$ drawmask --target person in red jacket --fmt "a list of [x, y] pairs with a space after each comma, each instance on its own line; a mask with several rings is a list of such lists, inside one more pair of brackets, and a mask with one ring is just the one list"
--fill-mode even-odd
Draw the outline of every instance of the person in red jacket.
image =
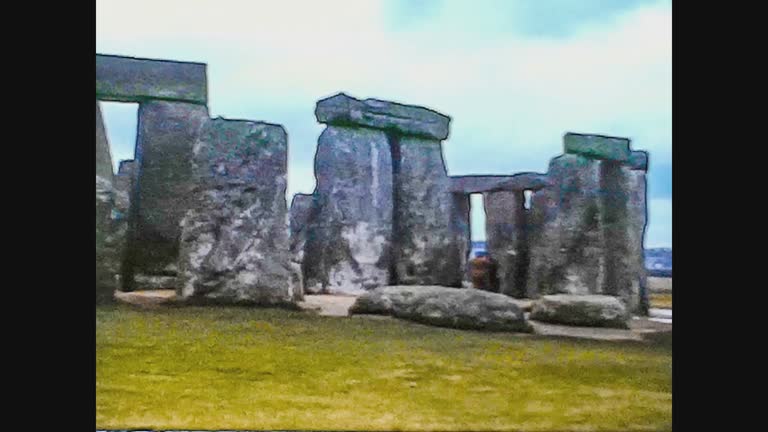
[[475, 258], [470, 261], [470, 275], [472, 284], [474, 288], [492, 292], [498, 292], [497, 263], [487, 252], [478, 252]]

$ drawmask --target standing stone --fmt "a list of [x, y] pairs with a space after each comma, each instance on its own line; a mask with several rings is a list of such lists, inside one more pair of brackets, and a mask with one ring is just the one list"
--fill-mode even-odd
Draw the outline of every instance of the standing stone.
[[97, 175], [96, 180], [96, 282], [96, 304], [111, 302], [118, 283], [115, 277], [117, 273], [115, 252], [111, 243], [111, 215], [114, 205], [112, 193], [112, 185], [102, 177]]
[[452, 214], [453, 196], [450, 190], [451, 183], [445, 168], [440, 141], [408, 136], [401, 136], [394, 145], [398, 146], [395, 174], [395, 193], [396, 199], [394, 221], [396, 251], [395, 262], [397, 283], [403, 285], [436, 285], [460, 287], [463, 277], [462, 259], [456, 246], [456, 239]]
[[471, 237], [470, 214], [471, 204], [469, 195], [461, 193], [452, 193], [452, 202], [451, 213], [452, 227], [454, 239], [454, 248], [460, 260], [459, 270], [462, 272], [462, 279], [469, 281], [470, 279], [468, 261], [471, 250]]
[[176, 295], [186, 300], [201, 299], [228, 302], [242, 302], [268, 304], [290, 303], [302, 295], [292, 291], [290, 257], [285, 196], [287, 161], [287, 135], [281, 126], [249, 121], [235, 121], [218, 118], [207, 122], [194, 146], [191, 171], [194, 186], [191, 190], [189, 207], [182, 221], [181, 251], [179, 257], [179, 271], [180, 287]]
[[629, 139], [567, 134], [566, 139], [566, 154], [553, 160], [550, 165], [550, 175], [554, 186], [544, 189], [534, 197], [532, 218], [537, 228], [531, 243], [531, 267], [528, 289], [537, 295], [550, 294], [601, 294], [621, 298], [630, 311], [639, 311], [644, 295], [644, 272], [641, 268], [642, 252], [642, 233], [645, 222], [644, 186], [639, 188], [640, 179], [633, 173], [632, 166], [648, 164], [641, 156], [629, 153]]
[[[136, 174], [136, 166], [135, 161], [130, 160], [120, 162], [118, 172], [114, 177], [114, 207], [111, 230], [118, 253], [117, 259], [122, 263], [128, 243], [130, 210], [130, 197], [135, 184]], [[119, 283], [117, 289], [123, 290], [122, 283]], [[118, 273], [122, 273], [122, 267], [118, 268]], [[122, 274], [117, 278], [122, 282]]]
[[527, 296], [533, 298], [548, 294], [580, 294], [601, 293], [603, 276], [605, 271], [604, 240], [600, 224], [600, 211], [597, 191], [600, 187], [600, 161], [572, 154], [566, 154], [551, 160], [549, 174], [552, 185], [539, 191], [532, 199], [532, 224], [534, 232], [530, 240], [530, 257]]
[[139, 107], [136, 160], [139, 167], [135, 194], [131, 199], [134, 210], [130, 239], [130, 269], [138, 273], [161, 274], [165, 268], [177, 261], [180, 235], [180, 221], [190, 207], [190, 193], [194, 184], [192, 174], [192, 156], [193, 146], [198, 140], [202, 128], [209, 118], [206, 107], [193, 104], [176, 102], [152, 101], [143, 103]]
[[314, 290], [313, 286], [320, 284], [323, 292], [355, 294], [389, 283], [389, 273], [392, 262], [391, 253], [393, 200], [392, 160], [389, 144], [384, 132], [366, 128], [335, 126], [328, 126], [319, 137], [315, 165], [317, 184], [315, 193], [317, 201], [307, 238], [303, 263], [306, 287], [308, 291]]
[[525, 199], [523, 191], [500, 191], [484, 193], [484, 206], [486, 217], [486, 242], [489, 254], [495, 259], [499, 266], [498, 273], [500, 293], [519, 298], [525, 297], [525, 276], [528, 263], [526, 233], [526, 210], [524, 206]]
[[96, 298], [97, 303], [111, 302], [116, 288], [117, 260], [111, 234], [111, 222], [114, 205], [112, 164], [108, 141], [99, 104], [96, 102], [96, 172], [95, 185], [96, 217]]
[[305, 194], [295, 194], [292, 200], [289, 212], [290, 243], [291, 259], [297, 268], [294, 270], [293, 279], [294, 284], [301, 286], [302, 292], [316, 293], [319, 291], [313, 290], [307, 290], [304, 285], [302, 265], [304, 258], [304, 250], [309, 228], [310, 214], [313, 208], [313, 195]]
[[630, 166], [623, 168], [628, 172], [624, 173], [628, 181], [627, 188], [629, 196], [628, 202], [630, 222], [629, 243], [629, 250], [632, 257], [632, 263], [630, 267], [633, 271], [631, 296], [627, 300], [628, 306], [633, 312], [643, 315], [648, 313], [649, 304], [647, 284], [647, 275], [645, 267], [644, 248], [644, 237], [647, 220], [647, 185], [646, 174], [648, 163], [648, 156], [646, 152], [640, 151], [633, 151]]
[[96, 100], [96, 175], [100, 177], [111, 184], [113, 181], [113, 171], [111, 154], [105, 126], [99, 102]]
[[130, 207], [130, 198], [135, 181], [137, 172], [136, 169], [136, 162], [133, 160], [125, 160], [120, 162], [118, 172], [114, 179], [115, 199], [116, 209], [122, 217], [127, 218]]

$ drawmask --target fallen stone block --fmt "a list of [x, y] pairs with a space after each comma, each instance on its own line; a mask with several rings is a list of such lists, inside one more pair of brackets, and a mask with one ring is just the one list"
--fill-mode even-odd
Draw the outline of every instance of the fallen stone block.
[[559, 324], [578, 326], [620, 328], [628, 328], [630, 315], [624, 303], [618, 297], [598, 295], [551, 295], [542, 297], [534, 303], [529, 319], [537, 321]]
[[435, 326], [467, 329], [497, 331], [530, 332], [532, 329], [525, 319], [522, 307], [513, 299], [505, 295], [473, 289], [465, 289], [436, 286], [388, 286], [375, 289], [360, 296], [350, 309], [350, 314], [370, 314], [387, 315]]

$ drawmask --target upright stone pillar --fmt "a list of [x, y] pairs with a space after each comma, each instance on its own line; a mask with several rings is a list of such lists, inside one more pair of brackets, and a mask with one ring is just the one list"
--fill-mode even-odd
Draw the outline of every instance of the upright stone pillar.
[[647, 284], [647, 272], [645, 267], [644, 248], [644, 239], [647, 220], [647, 185], [646, 174], [648, 167], [648, 153], [643, 151], [633, 151], [627, 166], [623, 168], [625, 172], [625, 177], [628, 181], [626, 187], [629, 197], [628, 201], [630, 222], [629, 243], [629, 248], [631, 260], [629, 268], [633, 269], [631, 295], [626, 299], [629, 309], [634, 312], [643, 315], [648, 314], [649, 302]]
[[484, 206], [486, 217], [486, 242], [488, 251], [498, 264], [499, 289], [501, 293], [518, 298], [525, 298], [525, 277], [528, 264], [526, 234], [526, 218], [525, 199], [523, 191], [499, 191], [484, 193]]
[[309, 223], [313, 204], [314, 196], [307, 194], [295, 194], [292, 200], [289, 211], [289, 222], [290, 234], [289, 239], [290, 243], [291, 259], [296, 268], [293, 275], [294, 284], [300, 286], [303, 293], [316, 293], [320, 291], [308, 290], [304, 283], [303, 270], [304, 251], [309, 227]]
[[319, 137], [315, 165], [317, 181], [314, 206], [305, 247], [303, 263], [306, 289], [310, 292], [319, 291], [328, 293], [355, 294], [388, 284], [391, 260], [392, 222], [393, 203], [392, 196], [392, 165], [389, 144], [385, 133], [376, 129], [329, 125]]
[[[372, 99], [358, 100], [342, 93], [318, 102], [316, 115], [319, 122], [330, 125], [321, 138], [316, 163], [318, 179], [317, 196], [317, 219], [312, 221], [311, 237], [307, 243], [305, 258], [306, 287], [320, 284], [326, 290], [351, 293], [393, 283], [461, 286], [462, 269], [455, 224], [452, 216], [454, 200], [442, 156], [441, 140], [447, 138], [450, 118], [426, 108]], [[346, 156], [344, 149], [351, 147], [354, 141], [357, 155]], [[329, 149], [340, 147], [333, 155]], [[368, 255], [357, 259], [364, 250]], [[368, 201], [357, 202], [364, 195]], [[333, 250], [332, 244], [342, 245]], [[367, 163], [368, 154], [373, 162]]]
[[283, 127], [264, 123], [216, 118], [207, 122], [193, 148], [191, 168], [191, 189], [185, 204], [188, 208], [182, 220], [181, 249], [179, 256], [179, 288], [176, 293], [183, 299], [194, 300], [198, 299], [234, 303], [240, 302], [266, 304], [288, 303], [301, 298], [301, 292], [293, 292], [285, 196], [287, 163], [287, 136]]
[[396, 251], [395, 255], [396, 283], [402, 285], [437, 285], [461, 287], [463, 276], [462, 257], [456, 246], [457, 240], [454, 229], [453, 211], [454, 199], [450, 189], [450, 182], [443, 159], [440, 140], [406, 136], [396, 137], [398, 147], [394, 183], [396, 197], [394, 223]]
[[452, 197], [451, 217], [454, 240], [453, 247], [458, 255], [460, 262], [459, 268], [462, 273], [462, 280], [469, 280], [469, 274], [468, 261], [471, 250], [470, 199], [468, 194], [453, 192]]
[[140, 104], [139, 110], [136, 158], [138, 170], [135, 192], [131, 199], [133, 210], [131, 217], [135, 219], [129, 237], [129, 269], [127, 278], [132, 278], [131, 273], [162, 274], [167, 267], [174, 264], [178, 257], [180, 230], [180, 221], [190, 207], [191, 190], [194, 184], [192, 177], [192, 163], [193, 145], [197, 142], [203, 127], [209, 118], [206, 106], [180, 102], [150, 101]]
[[607, 294], [620, 296], [629, 289], [626, 284], [626, 269], [622, 270], [620, 265], [627, 255], [625, 231], [626, 222], [626, 196], [621, 189], [621, 164], [629, 159], [629, 140], [591, 135], [566, 134], [565, 139], [566, 154], [554, 159], [550, 164], [549, 176], [554, 185], [539, 192], [533, 201], [534, 212], [533, 220], [537, 228], [531, 240], [528, 291], [531, 297], [546, 294]]
[[111, 302], [117, 285], [117, 258], [112, 239], [111, 226], [111, 219], [114, 206], [113, 177], [112, 164], [106, 132], [98, 101], [96, 107], [96, 175], [95, 184], [96, 218], [96, 303]]

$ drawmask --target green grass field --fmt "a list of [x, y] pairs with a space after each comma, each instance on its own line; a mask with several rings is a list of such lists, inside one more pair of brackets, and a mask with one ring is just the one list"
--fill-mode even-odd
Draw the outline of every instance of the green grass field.
[[672, 293], [652, 293], [649, 295], [650, 303], [651, 307], [658, 308], [672, 308]]
[[585, 341], [512, 334], [492, 334], [436, 328], [394, 320], [319, 317], [308, 313], [271, 309], [221, 308], [168, 308], [148, 310], [121, 306], [96, 308], [97, 428], [278, 429], [467, 430], [586, 431], [671, 430], [672, 370], [671, 337], [654, 343]]

